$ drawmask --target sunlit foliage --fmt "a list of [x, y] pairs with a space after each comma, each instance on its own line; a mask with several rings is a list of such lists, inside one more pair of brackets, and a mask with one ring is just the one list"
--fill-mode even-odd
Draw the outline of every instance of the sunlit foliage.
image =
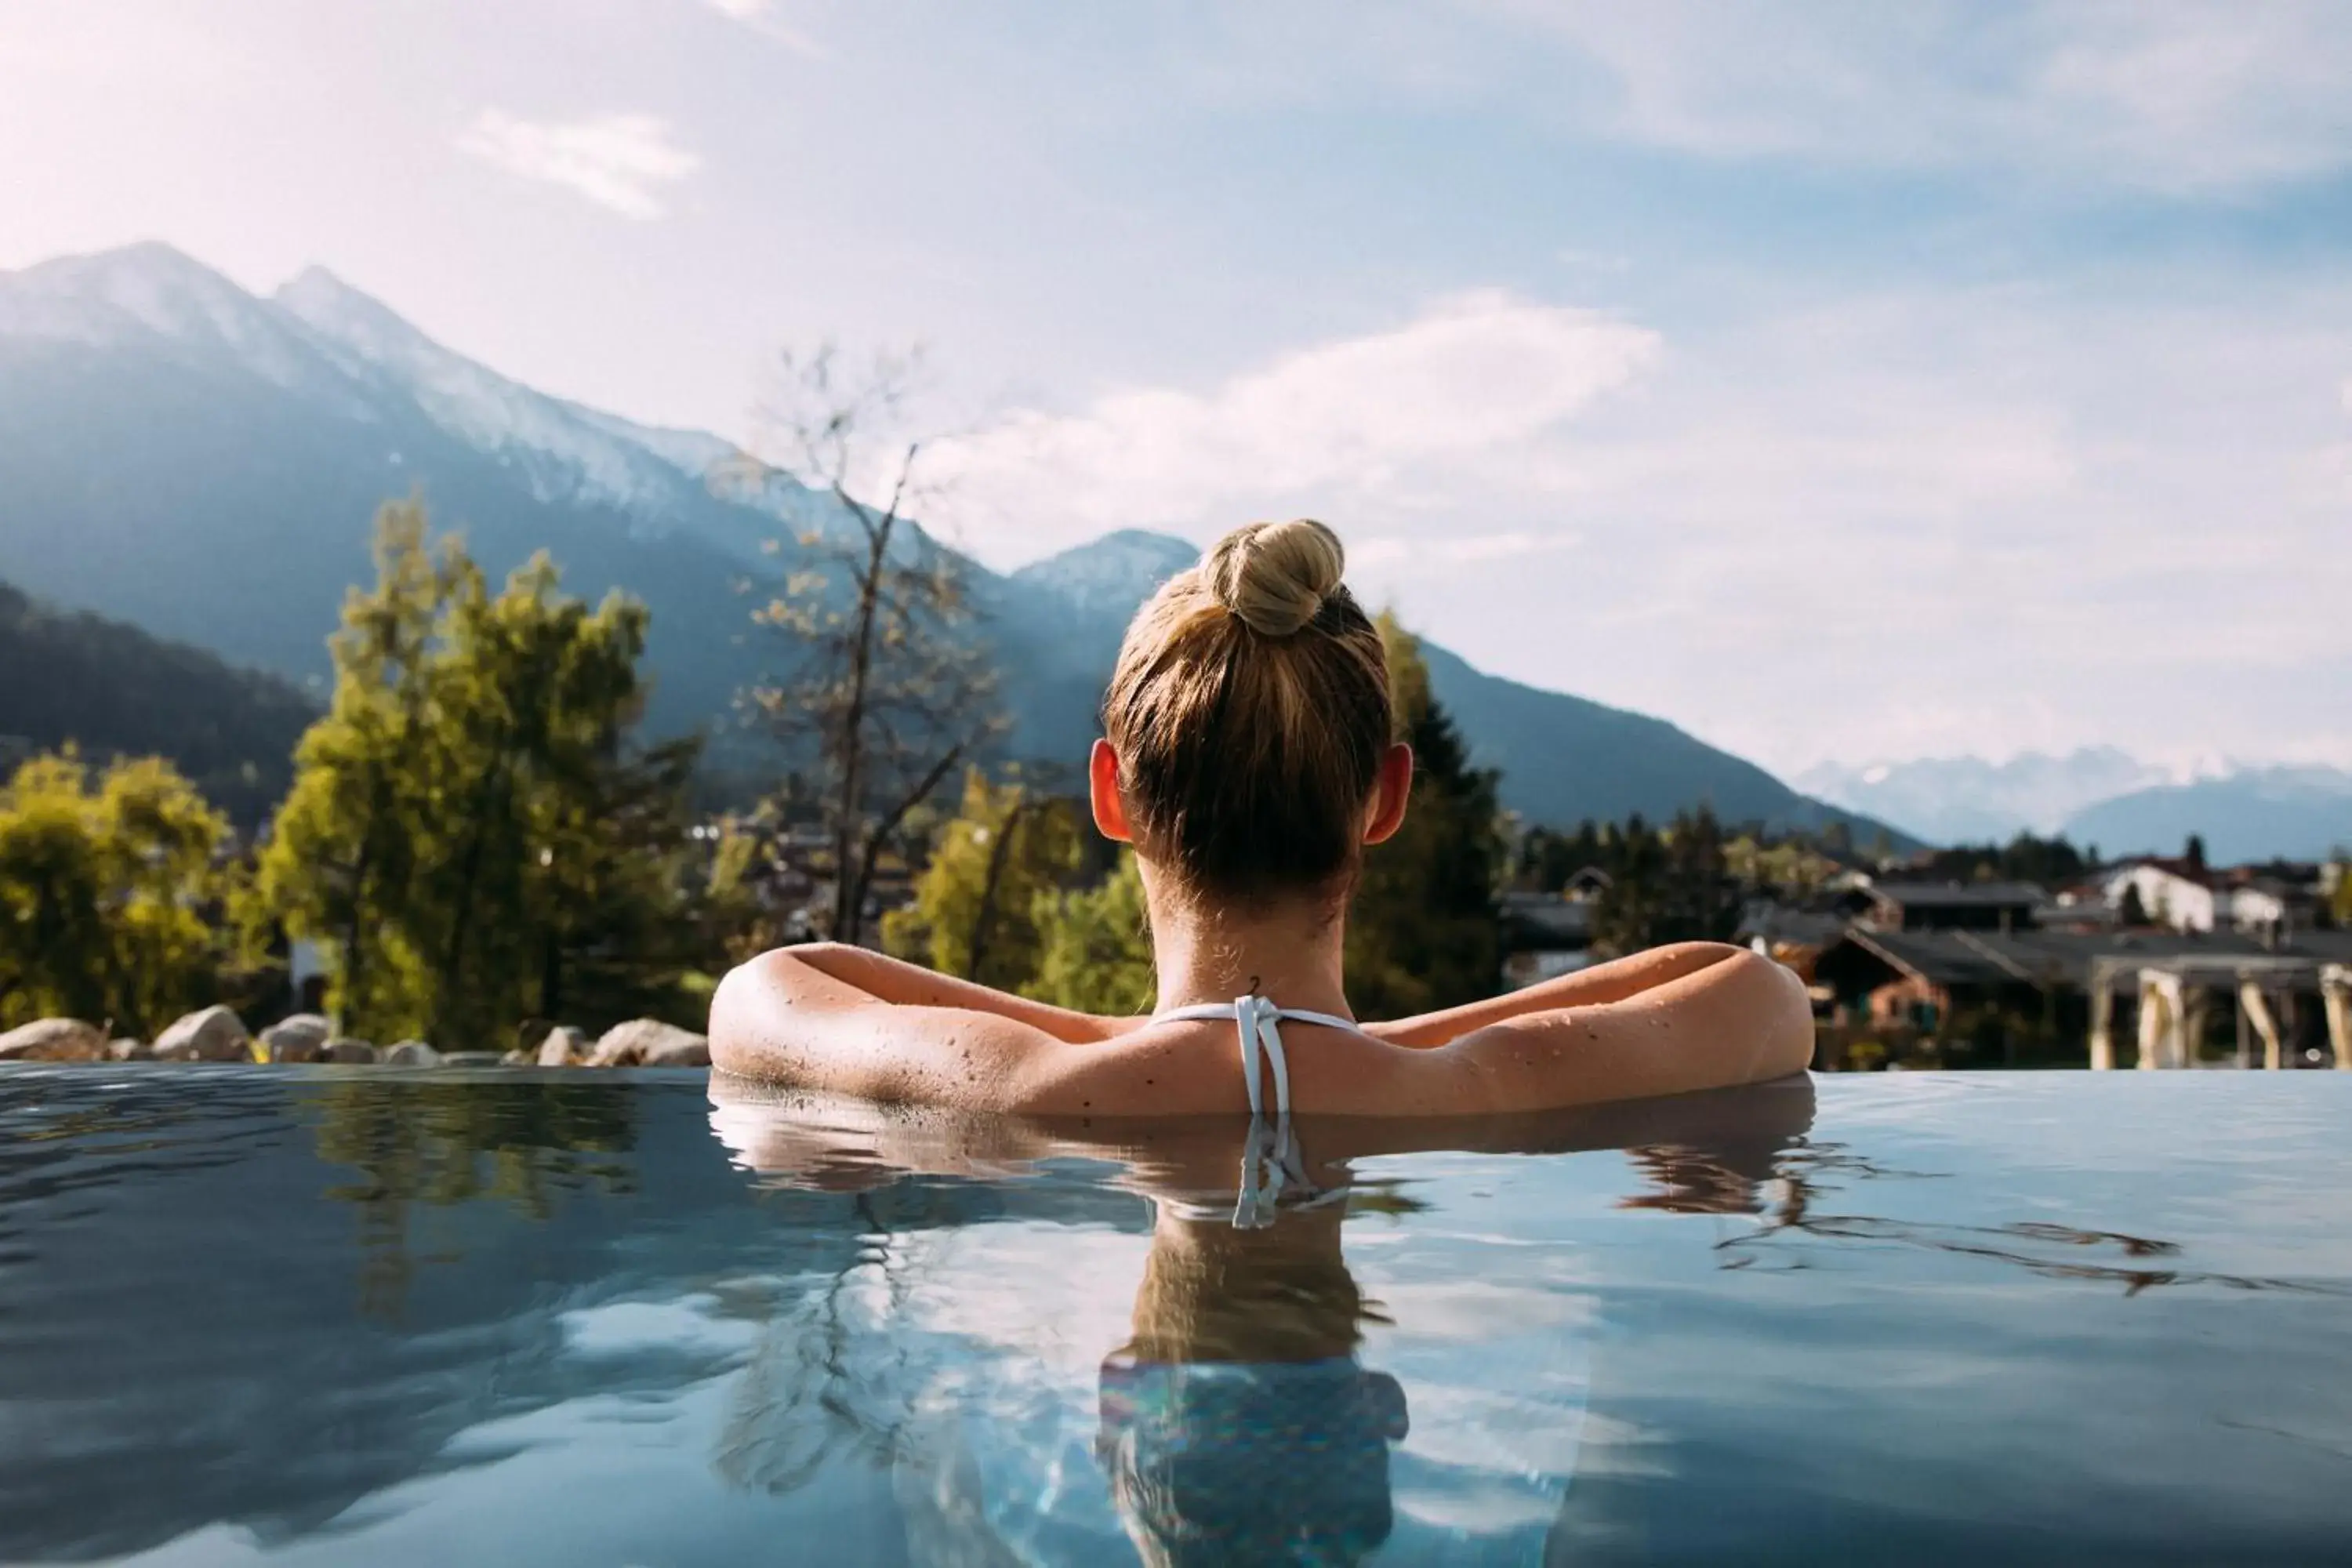
[[669, 1003], [700, 938], [688, 910], [687, 783], [695, 756], [689, 744], [637, 752], [627, 739], [645, 696], [638, 667], [647, 626], [643, 607], [615, 595], [593, 610], [560, 593], [557, 568], [542, 554], [516, 571], [496, 594], [455, 538], [432, 545], [420, 506], [389, 504], [378, 519], [375, 588], [352, 591], [332, 650], [338, 677], [332, 706], [298, 749], [298, 777], [258, 865], [253, 917], [322, 944], [331, 973], [330, 1005], [344, 1029], [385, 1039], [415, 1034], [448, 1047], [494, 1044], [523, 1019], [603, 1022]]
[[1102, 883], [1090, 889], [1049, 893], [1039, 899], [1035, 916], [1042, 941], [1037, 973], [1024, 992], [1036, 999], [1087, 1012], [1106, 1015], [1135, 1015], [1151, 1011], [1156, 996], [1156, 979], [1144, 892], [1132, 851], [1122, 850], [1115, 868]]
[[218, 862], [227, 824], [170, 764], [158, 759], [120, 760], [97, 775], [70, 752], [37, 757], [22, 764], [0, 791], [0, 1029], [52, 1015], [71, 1016], [131, 1033], [159, 1029], [184, 1011], [212, 1000], [225, 947], [210, 917], [227, 889], [229, 874]]
[[929, 864], [917, 883], [913, 903], [885, 917], [881, 932], [888, 951], [939, 970], [1007, 990], [1022, 990], [1037, 975], [1044, 944], [1038, 914], [1077, 866], [1079, 848], [1076, 803], [1045, 794], [1017, 779], [993, 785], [979, 769], [968, 770], [960, 815], [942, 826], [932, 843]]

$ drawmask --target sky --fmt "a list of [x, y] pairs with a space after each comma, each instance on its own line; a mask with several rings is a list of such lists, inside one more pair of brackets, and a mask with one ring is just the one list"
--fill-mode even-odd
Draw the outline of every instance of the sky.
[[1356, 590], [1494, 672], [1654, 713], [1775, 768], [2116, 743], [2149, 759], [2352, 760], [2352, 7], [2328, 2], [1570, 5], [1524, 0], [932, 5], [740, 0], [0, 0], [0, 268], [160, 237], [262, 290], [319, 262], [457, 349], [534, 386], [642, 419], [753, 439], [778, 351], [832, 340], [858, 353], [922, 346], [931, 521], [993, 566], [1011, 567], [1122, 526], [1203, 540], [1252, 518], [1318, 515], [1348, 540]]

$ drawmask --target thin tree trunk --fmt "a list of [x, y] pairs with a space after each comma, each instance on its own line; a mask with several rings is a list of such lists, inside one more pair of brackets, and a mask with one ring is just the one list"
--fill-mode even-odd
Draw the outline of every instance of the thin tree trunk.
[[963, 742], [955, 743], [929, 771], [911, 792], [891, 808], [863, 843], [855, 889], [857, 906], [862, 912], [864, 900], [871, 883], [875, 864], [880, 850], [908, 813], [927, 798], [959, 763], [964, 752]]
[[365, 965], [362, 935], [366, 921], [366, 891], [376, 843], [377, 826], [383, 813], [381, 782], [372, 794], [370, 816], [352, 870], [349, 921], [344, 933], [341, 995], [332, 1022], [335, 1033], [345, 1033], [352, 1026], [352, 1016], [358, 1004]]
[[842, 770], [835, 812], [835, 896], [832, 936], [834, 941], [856, 943], [862, 933], [862, 883], [854, 893], [849, 868], [862, 815], [865, 709], [873, 654], [872, 647], [880, 583], [893, 517], [887, 514], [877, 522], [867, 521], [868, 549], [866, 563], [860, 580], [859, 606], [851, 648], [851, 692], [841, 727]]
[[1013, 800], [996, 831], [983, 880], [970, 943], [965, 978], [979, 981], [987, 947], [993, 931], [996, 895], [1011, 854], [1013, 842], [1030, 804], [1017, 786]]

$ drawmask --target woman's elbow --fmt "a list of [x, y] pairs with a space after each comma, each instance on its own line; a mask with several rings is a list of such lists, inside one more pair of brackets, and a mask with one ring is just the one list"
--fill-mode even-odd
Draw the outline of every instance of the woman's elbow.
[[1753, 950], [1742, 950], [1737, 960], [1743, 982], [1755, 986], [1761, 998], [1757, 1024], [1761, 1037], [1757, 1080], [1782, 1077], [1808, 1068], [1814, 1053], [1814, 1023], [1811, 1000], [1801, 978], [1787, 966]]
[[763, 952], [735, 966], [723, 976], [712, 994], [708, 1028], [713, 1067], [740, 1076], [777, 1079], [788, 1076], [770, 1042], [778, 1031], [775, 1026], [790, 1004], [793, 948]]

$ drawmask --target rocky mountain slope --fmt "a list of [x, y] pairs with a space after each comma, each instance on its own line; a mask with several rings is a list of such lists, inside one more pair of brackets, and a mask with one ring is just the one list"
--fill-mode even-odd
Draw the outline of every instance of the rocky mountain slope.
[[[575, 594], [627, 590], [651, 607], [656, 730], [727, 729], [738, 688], [779, 655], [750, 623], [744, 586], [780, 570], [762, 543], [828, 523], [828, 501], [787, 484], [751, 497], [713, 489], [709, 472], [733, 448], [706, 433], [651, 428], [539, 393], [436, 343], [383, 304], [315, 268], [260, 298], [167, 246], [145, 245], [0, 274], [0, 574], [39, 595], [97, 611], [298, 680], [319, 675], [345, 586], [368, 576], [368, 520], [382, 499], [417, 491], [494, 574], [548, 548]], [[1538, 821], [1670, 813], [1705, 799], [1732, 818], [1811, 826], [1846, 816], [1660, 721], [1494, 678], [1433, 646], [1433, 675], [1482, 760], [1505, 768], [1505, 801]], [[1092, 733], [1092, 712], [1125, 621], [1146, 593], [1193, 557], [1184, 542], [1128, 531], [1005, 575], [973, 567], [974, 590], [1003, 664], [1021, 755], [1076, 757]]]

